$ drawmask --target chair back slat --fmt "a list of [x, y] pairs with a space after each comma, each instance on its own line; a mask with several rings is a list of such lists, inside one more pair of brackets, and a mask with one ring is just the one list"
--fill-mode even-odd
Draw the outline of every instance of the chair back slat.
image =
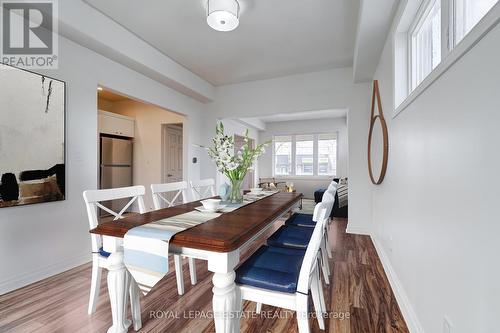
[[[178, 199], [182, 194], [182, 203], [187, 203], [186, 192], [188, 186], [186, 181], [182, 181], [180, 182], [169, 183], [161, 184], [152, 184], [151, 188], [155, 210], [162, 209], [165, 203], [167, 208], [171, 207], [176, 205]], [[173, 198], [169, 200], [164, 194], [175, 192]]]
[[[113, 220], [117, 220], [123, 218], [123, 215], [130, 206], [135, 202], [137, 202], [140, 214], [145, 213], [145, 206], [143, 197], [145, 193], [145, 189], [144, 186], [132, 186], [120, 188], [97, 190], [88, 190], [83, 192], [83, 195], [86, 206], [90, 229], [96, 228], [99, 222], [97, 212], [99, 208], [114, 216]], [[127, 198], [131, 198], [123, 208], [118, 213], [107, 207], [106, 207], [100, 203], [104, 201], [117, 200]], [[92, 246], [92, 251], [97, 252], [102, 242], [101, 237], [95, 234], [91, 234]]]
[[338, 183], [334, 181], [332, 181], [329, 185], [327, 189], [327, 191], [330, 191], [334, 193], [336, 192], [338, 187]]
[[117, 188], [109, 189], [93, 190], [89, 190], [84, 192], [84, 196], [88, 202], [99, 202], [127, 198], [138, 196], [144, 196], [145, 192], [145, 186], [139, 185], [137, 186], [133, 186]]
[[117, 213], [107, 207], [103, 206], [101, 203], [97, 202], [94, 204], [98, 207], [102, 209], [115, 217], [114, 218], [113, 220], [116, 220], [122, 218], [123, 213], [136, 201], [137, 197], [136, 195], [136, 197], [132, 197], [125, 206], [121, 209], [119, 213]]
[[315, 266], [317, 258], [328, 217], [327, 212], [331, 210], [330, 206], [334, 206], [332, 201], [325, 201], [317, 204], [314, 210], [313, 219], [316, 223], [314, 230], [305, 253], [299, 275], [297, 290], [298, 292], [307, 294], [309, 289], [310, 276]]
[[326, 191], [323, 196], [322, 198], [322, 202], [332, 202], [330, 209], [331, 210], [327, 212], [327, 216], [329, 216], [334, 205], [335, 201], [335, 192], [333, 191]]
[[325, 190], [323, 197], [322, 196], [322, 201], [330, 201], [334, 200], [335, 196], [335, 191], [333, 190], [327, 190], [326, 192]]
[[203, 179], [205, 180], [191, 181], [190, 183], [191, 187], [191, 191], [193, 198], [193, 200], [199, 200], [215, 196], [215, 183], [214, 179]]

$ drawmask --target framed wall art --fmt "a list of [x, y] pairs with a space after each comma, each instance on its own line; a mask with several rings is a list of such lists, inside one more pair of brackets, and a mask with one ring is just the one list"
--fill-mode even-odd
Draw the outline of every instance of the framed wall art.
[[65, 82], [43, 75], [5, 65], [0, 64], [0, 208], [63, 200], [65, 199]]

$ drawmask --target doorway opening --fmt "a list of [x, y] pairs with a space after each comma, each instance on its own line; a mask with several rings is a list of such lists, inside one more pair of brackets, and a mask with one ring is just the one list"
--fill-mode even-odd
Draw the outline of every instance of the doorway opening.
[[[143, 185], [147, 189], [144, 199], [146, 210], [154, 210], [153, 200], [149, 189], [151, 184], [179, 181], [184, 180], [185, 150], [184, 130], [186, 120], [185, 116], [143, 101], [138, 100], [104, 87], [99, 87], [97, 93], [98, 131], [97, 135], [98, 145], [98, 189], [104, 189], [138, 185]], [[118, 201], [107, 203], [112, 210], [121, 209], [126, 201], [122, 202]], [[132, 206], [130, 211], [137, 211], [137, 207]]]
[[[263, 116], [231, 119], [224, 119], [224, 125], [228, 124], [231, 133], [235, 133], [235, 145], [238, 141], [238, 134], [247, 130], [251, 138], [256, 138], [256, 143], [268, 142], [269, 146], [264, 155], [259, 158], [256, 167], [256, 185], [264, 187], [272, 185], [279, 190], [295, 190], [304, 194], [305, 199], [316, 199], [322, 189], [326, 189], [331, 181], [341, 179], [347, 183], [348, 169], [348, 144], [347, 109], [322, 110], [284, 113]], [[347, 205], [347, 200], [343, 202]]]
[[[242, 187], [244, 189], [249, 189], [254, 188], [255, 178], [254, 180], [255, 174], [254, 169], [250, 169], [245, 176], [243, 180]], [[235, 134], [234, 137], [234, 146], [235, 154], [242, 148], [245, 143], [245, 137], [241, 136], [242, 135]], [[248, 145], [251, 150], [255, 147], [255, 139], [250, 138], [248, 141]]]

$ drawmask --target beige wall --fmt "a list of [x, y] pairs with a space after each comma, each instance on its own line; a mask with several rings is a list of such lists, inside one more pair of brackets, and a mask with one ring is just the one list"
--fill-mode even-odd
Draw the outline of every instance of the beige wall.
[[103, 110], [108, 111], [112, 109], [113, 107], [114, 102], [101, 98], [98, 97], [98, 108], [99, 110]]
[[[111, 103], [101, 102], [98, 104], [108, 108], [103, 110], [127, 116], [135, 119], [135, 130], [133, 160], [133, 181], [134, 185], [144, 185], [146, 188], [145, 205], [147, 210], [154, 210], [152, 198], [150, 191], [150, 185], [154, 183], [160, 183], [163, 181], [162, 176], [162, 143], [162, 124], [185, 123], [186, 119], [185, 117], [176, 113], [151, 105], [129, 100]], [[184, 153], [184, 168], [186, 168], [186, 157]]]

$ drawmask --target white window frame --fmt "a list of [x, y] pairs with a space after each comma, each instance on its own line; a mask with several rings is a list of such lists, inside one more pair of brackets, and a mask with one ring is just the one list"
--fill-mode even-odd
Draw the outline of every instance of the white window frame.
[[[416, 57], [416, 51], [413, 46], [413, 42], [416, 34], [419, 29], [423, 26], [424, 20], [429, 14], [436, 2], [441, 2], [441, 20], [442, 24], [441, 31], [441, 57], [440, 62], [443, 58], [443, 54], [446, 54], [448, 49], [444, 44], [447, 42], [444, 40], [442, 30], [444, 25], [443, 20], [445, 15], [443, 15], [443, 2], [446, 2], [448, 0], [424, 0], [418, 11], [416, 16], [413, 21], [409, 29], [408, 34], [407, 40], [408, 56], [408, 79], [407, 86], [409, 90], [408, 93], [410, 94], [421, 82], [417, 84], [414, 84], [416, 68], [416, 63], [414, 60]], [[451, 0], [452, 2], [455, 0]]]
[[[272, 173], [273, 177], [277, 177], [281, 178], [284, 177], [288, 177], [293, 174], [295, 174], [294, 158], [295, 150], [294, 144], [295, 138], [294, 140], [294, 135], [286, 134], [282, 134], [284, 135], [273, 135], [272, 140]], [[277, 137], [278, 136], [290, 136], [291, 138], [290, 142], [291, 144], [291, 159], [290, 174], [288, 175], [277, 175], [276, 172], [276, 142], [275, 137]]]
[[450, 51], [463, 41], [465, 38], [488, 14], [490, 12], [500, 3], [500, 1], [497, 0], [495, 5], [481, 18], [479, 22], [476, 23], [469, 32], [467, 32], [461, 40], [457, 41], [457, 37], [456, 33], [457, 29], [457, 2], [462, 0], [448, 0], [450, 6], [449, 11], [450, 11], [449, 15], [450, 21], [449, 30], [448, 35], [449, 33], [449, 39]]
[[[318, 176], [317, 167], [317, 162], [318, 142], [317, 143], [318, 135], [316, 134], [295, 134], [297, 135], [293, 135], [293, 146], [292, 155], [293, 169], [292, 167], [294, 177], [311, 177]], [[313, 175], [297, 175], [296, 171], [297, 171], [296, 147], [297, 140], [297, 136], [309, 136], [312, 135], [313, 139], [312, 138], [313, 144]]]
[[[473, 47], [492, 29], [500, 22], [500, 0], [496, 3], [488, 13], [457, 43], [454, 35], [456, 22], [455, 15], [455, 5], [457, 0], [423, 0], [414, 2], [415, 1], [402, 2], [396, 15], [396, 23], [392, 32], [393, 36], [394, 74], [393, 86], [394, 110], [393, 118], [404, 110], [436, 80]], [[441, 1], [441, 62], [426, 78], [415, 87], [412, 87], [412, 51], [411, 38], [416, 26], [432, 6], [435, 1]]]
[[[311, 133], [289, 134], [277, 134], [273, 135], [272, 140], [272, 173], [273, 177], [281, 179], [329, 179], [337, 176], [338, 172], [339, 152], [339, 131], [331, 131], [333, 132]], [[335, 159], [336, 165], [335, 174], [329, 175], [319, 175], [319, 165], [318, 161], [319, 155], [319, 144], [318, 142], [319, 136], [324, 134], [331, 134], [335, 135], [336, 139], [336, 148]], [[311, 135], [313, 136], [313, 175], [296, 175], [296, 136]], [[292, 151], [291, 164], [291, 173], [288, 175], [277, 175], [275, 161], [276, 163], [275, 140], [276, 136], [291, 136]]]

